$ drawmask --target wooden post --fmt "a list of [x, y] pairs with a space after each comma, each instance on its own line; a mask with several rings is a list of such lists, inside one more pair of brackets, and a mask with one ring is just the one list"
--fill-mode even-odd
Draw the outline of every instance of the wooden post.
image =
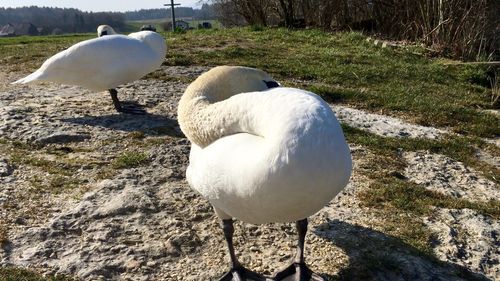
[[172, 3], [168, 4], [164, 4], [164, 6], [170, 6], [171, 8], [172, 25], [172, 31], [175, 31], [176, 27], [175, 12], [175, 6], [182, 5], [180, 4], [174, 3], [174, 0], [169, 1]]

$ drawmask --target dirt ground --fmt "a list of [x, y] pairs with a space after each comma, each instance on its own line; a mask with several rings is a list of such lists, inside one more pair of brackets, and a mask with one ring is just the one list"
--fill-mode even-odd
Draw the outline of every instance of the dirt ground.
[[[52, 274], [67, 274], [83, 280], [217, 280], [228, 268], [228, 256], [219, 222], [208, 203], [190, 188], [184, 178], [190, 146], [180, 131], [176, 119], [177, 103], [187, 85], [184, 78], [193, 79], [205, 71], [207, 67], [162, 67], [169, 80], [147, 79], [137, 81], [118, 90], [121, 100], [134, 101], [144, 106], [149, 114], [142, 116], [116, 114], [107, 93], [94, 93], [77, 87], [46, 84], [16, 86], [7, 84], [22, 75], [0, 73], [0, 135], [4, 142], [0, 142], [0, 223], [7, 228], [7, 239], [0, 251], [0, 266], [21, 266]], [[376, 229], [383, 220], [372, 210], [362, 205], [357, 195], [371, 184], [363, 175], [366, 160], [377, 156], [367, 148], [351, 145], [355, 171], [348, 187], [327, 206], [310, 219], [306, 258], [313, 270], [332, 280], [353, 277], [369, 280], [500, 280], [499, 221], [480, 214], [473, 210], [435, 208], [432, 216], [419, 218], [433, 234], [435, 241], [432, 246], [436, 258], [430, 257], [398, 239]], [[424, 151], [403, 151], [408, 166], [404, 175], [408, 181], [423, 185], [428, 189], [473, 201], [498, 200], [500, 192], [495, 184], [454, 159]], [[258, 226], [237, 222], [235, 237], [236, 248], [242, 263], [254, 270], [270, 276], [287, 265], [293, 255], [297, 235], [292, 224], [275, 224]], [[445, 130], [409, 124], [401, 120], [332, 104], [340, 120], [350, 125], [382, 136], [404, 138], [441, 138]], [[124, 155], [147, 155], [147, 163], [138, 165], [120, 165], [116, 159]], [[352, 273], [364, 264], [368, 272]], [[498, 165], [498, 157], [492, 156], [487, 159]]]

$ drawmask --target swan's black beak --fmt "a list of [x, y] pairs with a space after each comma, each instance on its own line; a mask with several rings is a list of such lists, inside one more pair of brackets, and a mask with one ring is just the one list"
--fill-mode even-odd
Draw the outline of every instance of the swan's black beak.
[[145, 25], [141, 27], [140, 30], [141, 31], [151, 31], [156, 32], [157, 30], [155, 29], [157, 28], [152, 25]]
[[264, 79], [264, 83], [265, 82], [267, 87], [268, 87], [268, 89], [279, 87], [281, 86], [280, 84], [275, 81], [266, 81]]
[[108, 35], [108, 32], [105, 30], [103, 31], [99, 34], [99, 37], [101, 37], [105, 35]]

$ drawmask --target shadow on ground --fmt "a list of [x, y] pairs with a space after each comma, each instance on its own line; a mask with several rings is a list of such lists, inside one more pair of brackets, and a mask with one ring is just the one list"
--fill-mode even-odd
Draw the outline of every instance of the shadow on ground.
[[151, 135], [162, 136], [167, 135], [175, 137], [183, 137], [183, 135], [176, 120], [165, 116], [152, 114], [147, 113], [143, 115], [136, 115], [115, 113], [115, 114], [96, 116], [90, 116], [62, 119], [61, 121], [80, 125], [98, 127], [121, 131], [128, 132], [141, 132], [147, 135]]
[[467, 268], [453, 264], [440, 261], [433, 257], [405, 243], [399, 239], [371, 229], [336, 220], [332, 220], [316, 227], [313, 231], [318, 236], [330, 241], [336, 246], [342, 249], [349, 258], [349, 266], [341, 270], [337, 276], [323, 275], [328, 280], [385, 280], [389, 281], [396, 280], [427, 280], [438, 281], [461, 280], [480, 280], [485, 281], [490, 280], [483, 275], [470, 272]]

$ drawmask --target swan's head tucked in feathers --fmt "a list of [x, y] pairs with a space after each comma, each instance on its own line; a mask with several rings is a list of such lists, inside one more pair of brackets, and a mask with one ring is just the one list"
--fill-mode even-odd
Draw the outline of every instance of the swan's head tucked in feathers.
[[[268, 74], [264, 71], [252, 68], [236, 66], [220, 66], [214, 68], [198, 77], [193, 83], [189, 85], [180, 101], [178, 111], [179, 122], [182, 130], [191, 142], [203, 147], [209, 144], [227, 133], [227, 129], [232, 126], [232, 122], [237, 122], [228, 118], [223, 117], [223, 120], [213, 120], [214, 116], [220, 116], [216, 110], [223, 110], [223, 105], [219, 103], [226, 100], [231, 97], [242, 93], [257, 92], [264, 91], [276, 87], [280, 85]], [[235, 119], [239, 116], [233, 116]], [[227, 117], [228, 112], [225, 113]]]
[[100, 25], [97, 29], [97, 33], [98, 37], [101, 37], [105, 35], [112, 35], [117, 34], [113, 28], [111, 26], [107, 25]]
[[203, 95], [211, 103], [213, 103], [224, 100], [232, 96], [242, 93], [260, 91], [264, 91], [276, 85], [280, 85], [268, 74], [261, 70], [247, 67], [233, 66], [220, 66], [214, 68], [198, 77], [186, 90], [186, 95]]

